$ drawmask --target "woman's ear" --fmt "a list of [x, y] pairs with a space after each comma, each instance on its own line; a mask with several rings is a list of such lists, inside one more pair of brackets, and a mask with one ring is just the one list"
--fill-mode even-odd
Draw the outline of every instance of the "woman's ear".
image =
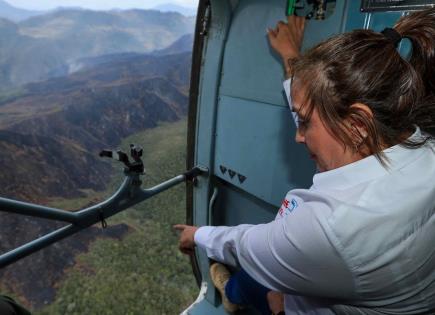
[[371, 109], [368, 105], [361, 103], [355, 103], [351, 105], [350, 108], [355, 111], [359, 111], [363, 112], [366, 117], [372, 119], [373, 119], [373, 113]]
[[373, 113], [369, 106], [365, 104], [361, 103], [355, 103], [350, 106], [349, 115], [346, 120], [346, 124], [349, 131], [349, 134], [352, 139], [353, 145], [356, 151], [360, 151], [364, 143], [367, 139], [369, 133], [367, 128], [372, 124], [373, 117]]
[[361, 103], [355, 103], [350, 106], [350, 114], [348, 118], [348, 124], [352, 132], [356, 132], [361, 138], [366, 138], [368, 133], [367, 128], [367, 121], [373, 121], [373, 113], [369, 106], [365, 104]]

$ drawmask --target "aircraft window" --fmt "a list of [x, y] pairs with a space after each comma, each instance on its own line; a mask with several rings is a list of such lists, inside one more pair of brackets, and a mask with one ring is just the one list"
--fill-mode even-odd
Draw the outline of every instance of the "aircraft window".
[[[45, 6], [43, 1], [0, 0], [0, 168], [0, 197], [29, 202], [72, 211], [98, 203], [113, 194], [124, 178], [122, 163], [97, 156], [101, 149], [129, 151], [130, 142], [142, 147], [146, 174], [142, 179], [145, 189], [185, 171], [188, 98], [191, 58], [197, 1], [175, 1], [184, 5], [159, 5], [161, 1], [128, 1], [137, 5], [121, 7], [124, 2], [106, 1], [107, 7], [100, 1], [55, 1], [56, 7]], [[178, 252], [176, 235], [171, 231], [171, 225], [185, 220], [185, 192], [183, 184], [107, 220], [108, 227], [102, 230], [100, 225], [96, 225], [1, 270], [0, 294], [12, 296], [36, 314], [176, 314], [186, 308], [197, 296], [197, 287], [188, 259]], [[0, 254], [65, 225], [59, 222], [0, 212]]]

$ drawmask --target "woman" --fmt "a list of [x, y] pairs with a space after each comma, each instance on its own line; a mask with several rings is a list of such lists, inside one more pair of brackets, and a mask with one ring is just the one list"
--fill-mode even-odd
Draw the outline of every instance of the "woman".
[[[205, 250], [210, 258], [234, 266], [241, 266], [248, 276], [255, 279], [268, 289], [284, 293], [285, 314], [435, 314], [435, 146], [433, 136], [426, 132], [435, 125], [435, 8], [403, 16], [393, 28], [379, 33], [369, 30], [358, 30], [336, 36], [316, 46], [300, 57], [298, 53], [304, 22], [296, 17], [289, 18], [289, 26], [281, 22], [269, 35], [271, 45], [283, 58], [286, 71], [291, 78], [285, 85], [298, 125], [296, 141], [306, 146], [318, 169], [310, 189], [294, 189], [288, 193], [274, 221], [267, 224], [230, 227], [194, 227], [182, 225], [175, 226], [180, 230], [180, 250], [191, 253], [195, 245]], [[396, 47], [405, 36], [412, 42], [412, 54], [409, 58], [401, 57]], [[217, 270], [220, 279], [226, 272]]]

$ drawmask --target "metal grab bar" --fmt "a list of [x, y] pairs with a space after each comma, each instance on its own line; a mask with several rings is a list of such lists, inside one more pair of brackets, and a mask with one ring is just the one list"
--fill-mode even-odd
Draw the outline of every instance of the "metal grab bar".
[[117, 191], [105, 201], [87, 208], [74, 212], [67, 211], [43, 206], [35, 204], [27, 203], [0, 197], [0, 211], [13, 213], [54, 220], [71, 223], [70, 224], [14, 249], [0, 255], [0, 268], [5, 267], [12, 263], [69, 236], [110, 217], [174, 186], [185, 181], [192, 180], [198, 176], [208, 174], [208, 169], [201, 166], [197, 166], [184, 173], [148, 189], [141, 189], [140, 173], [126, 173], [126, 177]]

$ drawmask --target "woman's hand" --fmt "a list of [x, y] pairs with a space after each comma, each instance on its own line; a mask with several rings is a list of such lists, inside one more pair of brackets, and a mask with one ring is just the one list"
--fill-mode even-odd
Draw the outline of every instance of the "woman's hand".
[[194, 252], [195, 243], [194, 240], [194, 234], [198, 228], [199, 227], [180, 224], [172, 226], [174, 229], [181, 232], [179, 236], [179, 248], [181, 252], [187, 255], [192, 255]]
[[268, 29], [268, 36], [271, 47], [280, 55], [283, 61], [287, 73], [288, 66], [288, 60], [299, 56], [302, 43], [303, 35], [305, 24], [305, 18], [292, 15], [288, 17], [288, 22], [287, 24], [281, 21], [278, 22], [275, 29]]
[[282, 293], [274, 291], [269, 291], [267, 294], [267, 300], [269, 305], [270, 311], [271, 309], [272, 314], [278, 314], [283, 311], [284, 311], [284, 297]]

